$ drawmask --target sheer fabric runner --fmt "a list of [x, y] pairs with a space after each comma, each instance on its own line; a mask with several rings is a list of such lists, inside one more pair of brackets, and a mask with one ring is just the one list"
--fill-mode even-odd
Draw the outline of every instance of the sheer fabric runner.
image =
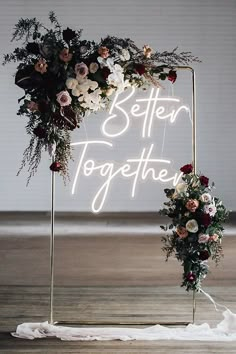
[[91, 327], [85, 328], [79, 328], [59, 326], [51, 325], [47, 322], [41, 323], [25, 323], [18, 325], [16, 332], [11, 334], [14, 336], [19, 338], [30, 339], [51, 337], [55, 337], [66, 341], [70, 341], [119, 340], [123, 341], [136, 340], [187, 340], [210, 341], [236, 341], [236, 315], [228, 309], [223, 312], [223, 319], [215, 328], [211, 328], [207, 323], [200, 325], [194, 325], [190, 324], [184, 328], [170, 328], [163, 326], [157, 325], [143, 329], [110, 327], [104, 328], [95, 328]]

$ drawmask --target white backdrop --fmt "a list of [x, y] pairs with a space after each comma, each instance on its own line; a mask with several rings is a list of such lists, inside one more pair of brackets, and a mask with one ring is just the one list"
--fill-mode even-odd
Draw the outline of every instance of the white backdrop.
[[[62, 25], [84, 29], [82, 38], [98, 40], [108, 34], [123, 37], [131, 37], [141, 48], [145, 43], [160, 51], [173, 49], [177, 44], [181, 51], [189, 50], [202, 59], [203, 63], [194, 65], [197, 79], [197, 142], [198, 168], [216, 182], [218, 195], [223, 199], [229, 208], [236, 210], [236, 204], [234, 194], [234, 183], [236, 179], [236, 169], [234, 155], [236, 149], [234, 101], [236, 96], [236, 80], [235, 61], [236, 53], [235, 24], [236, 6], [235, 0], [164, 0], [98, 0], [79, 1], [75, 0], [38, 0], [1, 0], [0, 25], [1, 55], [13, 50], [17, 43], [10, 43], [13, 26], [20, 17], [37, 17], [46, 23], [48, 12], [54, 9]], [[0, 91], [1, 95], [0, 164], [0, 210], [48, 210], [50, 206], [50, 173], [48, 169], [49, 159], [45, 156], [37, 174], [31, 181], [30, 185], [26, 187], [27, 170], [18, 177], [15, 176], [20, 165], [22, 154], [29, 141], [24, 128], [26, 121], [16, 115], [18, 98], [22, 96], [23, 91], [14, 85], [15, 66], [12, 64], [1, 68]], [[119, 178], [111, 186], [109, 195], [103, 208], [104, 211], [151, 211], [159, 209], [163, 199], [163, 187], [153, 182], [143, 182], [138, 185], [135, 201], [130, 201], [131, 181]], [[101, 178], [97, 177], [80, 178], [75, 195], [71, 198], [71, 189], [79, 153], [76, 148], [74, 163], [71, 163], [71, 182], [65, 188], [61, 181], [57, 181], [57, 210], [90, 211], [92, 198], [101, 184]], [[190, 160], [190, 125], [188, 119], [181, 118], [172, 128], [168, 128], [165, 143], [164, 156], [174, 162], [173, 167], [177, 168]], [[99, 160], [114, 160], [120, 163], [126, 159], [139, 156], [141, 148], [137, 138], [140, 130], [136, 120], [132, 120], [131, 130], [116, 146], [114, 155], [111, 151], [94, 152], [93, 157]], [[88, 139], [101, 138], [100, 126], [109, 113], [102, 113], [94, 116], [90, 116], [82, 126], [73, 136], [74, 141], [85, 140], [87, 131]], [[190, 104], [190, 76], [179, 73], [179, 79], [174, 89], [174, 94], [182, 97], [186, 105]], [[142, 141], [146, 147], [155, 142], [155, 156], [160, 157], [163, 126], [160, 125], [153, 130], [152, 140]]]

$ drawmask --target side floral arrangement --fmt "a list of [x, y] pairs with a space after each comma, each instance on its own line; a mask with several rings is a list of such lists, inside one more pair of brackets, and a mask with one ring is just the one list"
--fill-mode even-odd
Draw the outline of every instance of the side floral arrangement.
[[42, 150], [46, 150], [55, 157], [49, 169], [59, 172], [64, 176], [68, 174], [68, 162], [71, 157], [70, 132], [79, 126], [82, 118], [87, 114], [96, 112], [107, 107], [113, 93], [119, 93], [131, 86], [139, 87], [145, 89], [150, 85], [160, 86], [159, 81], [169, 79], [173, 84], [178, 76], [173, 68], [177, 65], [187, 65], [192, 62], [199, 62], [198, 58], [193, 56], [190, 52], [177, 53], [177, 49], [162, 52], [154, 51], [148, 45], [144, 45], [142, 49], [138, 48], [133, 41], [128, 38], [124, 39], [113, 36], [107, 36], [98, 43], [81, 39], [82, 30], [63, 29], [53, 12], [49, 12], [49, 18], [52, 28], [47, 28], [35, 18], [29, 19], [20, 19], [15, 28], [12, 40], [23, 41], [23, 46], [15, 48], [13, 52], [4, 56], [4, 64], [11, 62], [18, 62], [15, 83], [26, 92], [19, 100], [20, 105], [18, 115], [27, 117], [26, 131], [30, 136], [30, 142], [24, 153], [21, 169], [28, 163], [29, 167], [29, 178], [34, 175], [40, 162]]
[[193, 168], [191, 164], [187, 164], [179, 169], [182, 173], [182, 182], [176, 185], [176, 189], [164, 189], [168, 201], [164, 203], [164, 208], [160, 211], [161, 215], [168, 216], [171, 220], [170, 224], [161, 227], [164, 231], [172, 233], [162, 237], [164, 245], [163, 250], [166, 254], [166, 261], [172, 254], [180, 261], [183, 267], [183, 281], [181, 286], [185, 287], [187, 291], [191, 290], [200, 291], [202, 281], [206, 276], [209, 269], [208, 260], [212, 259], [218, 264], [223, 254], [222, 246], [223, 230], [223, 224], [226, 220], [229, 213], [220, 199], [212, 195], [211, 191], [215, 187], [213, 182], [210, 187], [208, 177], [199, 174], [193, 173]]

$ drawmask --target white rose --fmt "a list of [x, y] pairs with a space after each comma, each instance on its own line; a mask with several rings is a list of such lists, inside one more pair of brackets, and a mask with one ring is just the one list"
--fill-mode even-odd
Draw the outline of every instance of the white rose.
[[95, 90], [98, 88], [98, 84], [97, 81], [88, 80], [89, 82], [89, 88], [94, 91]]
[[209, 193], [205, 193], [201, 195], [200, 200], [205, 203], [209, 203], [210, 202], [212, 198], [210, 194]]
[[97, 63], [93, 62], [89, 65], [89, 71], [92, 73], [96, 73], [99, 67], [99, 65]]
[[130, 54], [128, 50], [126, 49], [122, 49], [121, 53], [120, 58], [122, 61], [128, 61], [130, 58]]
[[71, 90], [75, 89], [78, 84], [78, 81], [76, 79], [72, 78], [68, 78], [66, 81], [66, 85], [68, 89], [73, 89]]
[[81, 54], [85, 54], [87, 52], [88, 48], [85, 46], [81, 46], [79, 50]]
[[89, 90], [90, 86], [89, 82], [87, 80], [83, 82], [84, 83], [79, 84], [79, 88], [81, 92], [85, 93]]
[[73, 90], [72, 88], [72, 92], [71, 92], [73, 96], [77, 97], [81, 95], [81, 91], [79, 87], [80, 86], [76, 86]]
[[205, 205], [204, 208], [204, 212], [208, 214], [212, 217], [214, 217], [215, 213], [216, 215], [217, 210], [215, 204], [208, 204], [210, 205]]
[[198, 242], [201, 243], [207, 243], [210, 237], [208, 234], [205, 234], [201, 233], [200, 235], [199, 233]]
[[178, 185], [177, 183], [175, 190], [178, 194], [185, 193], [187, 190], [187, 184], [185, 183], [179, 183]]
[[186, 224], [186, 228], [189, 232], [194, 233], [196, 233], [198, 230], [198, 224], [196, 220], [194, 219], [189, 220]]
[[109, 87], [106, 91], [106, 96], [108, 96], [108, 97], [112, 95], [114, 93], [115, 89], [111, 87]]

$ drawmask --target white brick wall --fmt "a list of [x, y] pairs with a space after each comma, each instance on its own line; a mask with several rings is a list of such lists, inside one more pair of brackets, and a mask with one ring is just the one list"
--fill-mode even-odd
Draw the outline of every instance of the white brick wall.
[[[63, 25], [84, 29], [83, 38], [98, 40], [108, 34], [131, 38], [140, 46], [146, 43], [159, 50], [171, 49], [178, 45], [180, 50], [189, 50], [200, 57], [204, 63], [195, 65], [197, 80], [197, 114], [198, 168], [216, 182], [217, 194], [223, 198], [229, 208], [236, 210], [236, 204], [234, 192], [236, 177], [236, 167], [234, 154], [236, 150], [235, 123], [236, 72], [235, 68], [236, 48], [236, 0], [118, 0], [80, 0], [42, 0], [38, 1], [32, 0], [0, 0], [0, 29], [1, 55], [12, 50], [16, 45], [10, 43], [12, 28], [19, 18], [36, 16], [46, 23], [48, 11], [54, 10]], [[25, 187], [27, 172], [22, 173], [20, 177], [15, 176], [25, 147], [28, 142], [24, 127], [26, 121], [16, 116], [17, 98], [22, 96], [22, 91], [14, 86], [12, 76], [15, 70], [14, 64], [0, 68], [1, 73], [0, 88], [1, 99], [0, 160], [0, 210], [47, 210], [50, 206], [50, 175], [48, 169], [48, 159], [46, 155], [37, 175], [32, 179], [29, 187]], [[105, 210], [157, 210], [163, 198], [162, 189], [151, 184], [141, 184], [135, 202], [128, 202], [129, 183], [120, 181], [118, 185], [114, 185], [110, 197], [107, 201]], [[57, 188], [57, 210], [89, 210], [92, 194], [96, 188], [97, 180], [81, 181], [82, 185], [75, 198], [71, 199], [70, 194], [71, 184], [66, 187], [59, 181]], [[175, 153], [171, 157], [178, 167], [189, 154], [183, 150], [189, 150], [189, 126], [187, 130], [180, 128], [176, 138], [176, 129], [168, 130], [168, 145], [172, 140]], [[189, 81], [184, 76], [174, 90], [176, 95], [183, 94], [186, 101], [190, 98], [188, 89]], [[90, 117], [86, 125], [89, 136], [95, 135], [103, 115]], [[125, 153], [127, 149], [135, 149], [135, 138], [134, 133], [132, 138], [125, 142], [118, 157]], [[84, 127], [76, 133], [79, 138], [84, 137]], [[169, 145], [166, 150], [169, 158], [171, 153]], [[74, 168], [72, 164], [71, 170], [73, 178]]]

